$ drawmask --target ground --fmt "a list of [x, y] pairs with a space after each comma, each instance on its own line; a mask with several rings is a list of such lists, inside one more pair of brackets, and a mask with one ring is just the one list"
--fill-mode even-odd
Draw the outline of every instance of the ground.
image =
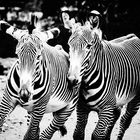
[[[23, 140], [23, 137], [27, 129], [27, 111], [20, 107], [18, 107], [7, 117], [6, 122], [3, 127], [3, 132], [0, 133], [0, 140], [11, 140], [9, 139], [16, 140]], [[140, 109], [139, 111], [133, 119], [132, 123], [128, 130], [126, 132], [123, 140], [140, 140], [140, 132], [139, 134], [140, 128]], [[72, 115], [69, 118], [65, 125], [66, 125], [66, 127], [68, 132], [66, 136], [62, 137], [61, 137], [59, 132], [56, 132], [52, 138], [52, 140], [59, 140], [57, 139], [64, 140], [72, 140], [72, 135], [75, 127], [76, 121], [76, 112], [74, 111]], [[88, 125], [87, 123], [85, 140], [90, 140], [92, 131], [93, 131], [97, 122], [98, 118], [97, 114], [95, 112], [91, 112], [89, 116]], [[40, 124], [40, 127], [41, 131], [47, 127], [50, 122], [52, 118], [52, 114], [45, 114]], [[0, 75], [0, 101], [2, 96], [4, 87], [5, 85], [7, 71], [5, 75]], [[10, 67], [11, 65], [15, 60], [16, 59], [12, 59], [8, 58], [9, 59], [0, 59], [0, 63], [5, 67]], [[119, 120], [118, 120], [114, 128], [111, 136], [111, 140], [115, 140], [117, 136], [118, 130], [118, 126]], [[121, 111], [124, 112], [124, 109]]]

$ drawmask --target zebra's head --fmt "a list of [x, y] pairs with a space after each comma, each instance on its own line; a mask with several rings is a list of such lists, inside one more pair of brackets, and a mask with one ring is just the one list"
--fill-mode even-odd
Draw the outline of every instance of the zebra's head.
[[40, 39], [36, 35], [32, 34], [25, 34], [27, 35], [23, 35], [19, 41], [16, 47], [16, 53], [18, 57], [18, 70], [20, 77], [20, 87], [19, 94], [22, 100], [26, 101], [24, 102], [28, 101], [29, 97], [32, 95], [33, 91], [33, 86], [36, 76], [40, 71], [41, 59], [42, 59], [41, 57], [42, 45], [43, 45]]
[[[72, 28], [72, 34], [69, 39], [68, 44], [70, 48], [69, 52], [69, 56], [70, 64], [68, 73], [67, 77], [68, 76], [69, 81], [71, 84], [73, 86], [77, 84], [81, 83], [81, 82], [85, 75], [85, 73], [89, 67], [91, 61], [95, 61], [94, 60], [93, 56], [97, 54], [96, 53], [99, 49], [101, 47], [98, 47], [96, 40], [99, 40], [100, 38], [100, 33], [97, 27], [93, 27], [91, 23], [91, 21], [86, 21], [84, 25], [80, 25], [80, 23], [77, 27], [77, 24], [75, 29], [75, 27], [72, 27], [76, 25], [72, 25], [71, 30]], [[92, 55], [92, 59], [91, 57]]]
[[19, 77], [19, 82], [20, 87], [19, 88], [19, 95], [20, 99], [23, 103], [27, 102], [32, 99], [34, 93], [33, 89], [34, 83], [37, 77], [42, 71], [41, 66], [43, 59], [42, 55], [43, 45], [48, 39], [53, 38], [54, 34], [56, 35], [57, 34], [55, 33], [60, 31], [56, 28], [57, 29], [51, 29], [45, 32], [42, 32], [37, 29], [34, 29], [31, 34], [30, 32], [29, 34], [29, 30], [21, 30], [14, 27], [3, 21], [0, 21], [0, 25], [1, 29], [2, 30], [11, 35], [18, 40], [18, 43], [16, 47], [16, 53], [18, 57], [17, 64], [17, 70]]

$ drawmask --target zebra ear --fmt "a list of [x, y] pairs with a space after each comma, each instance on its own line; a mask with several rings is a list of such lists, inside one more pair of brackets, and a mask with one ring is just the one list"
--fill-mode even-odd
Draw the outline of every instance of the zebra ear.
[[59, 28], [55, 27], [56, 28], [53, 28], [47, 31], [50, 32], [51, 32], [53, 36], [53, 38], [57, 38], [59, 36], [60, 32]]
[[97, 16], [93, 17], [89, 17], [89, 21], [91, 25], [92, 28], [99, 28], [99, 17]]
[[0, 30], [10, 35], [16, 39], [19, 40], [21, 37], [22, 36], [25, 34], [29, 33], [28, 32], [27, 30], [22, 30], [18, 29], [15, 27], [11, 25], [6, 22], [1, 20], [0, 23]]
[[40, 39], [41, 40], [44, 42], [46, 42], [50, 39], [57, 38], [60, 33], [60, 30], [57, 28], [53, 28], [47, 31], [42, 32], [40, 31], [34, 30], [34, 32]]
[[60, 30], [59, 29], [55, 27], [56, 28], [53, 28], [43, 33], [47, 34], [46, 35], [46, 42], [50, 39], [57, 38], [59, 36], [60, 32]]
[[62, 14], [62, 18], [64, 25], [65, 28], [67, 29], [74, 30], [75, 28], [75, 19], [73, 17], [71, 20], [68, 14], [69, 13], [64, 12]]
[[99, 28], [99, 22], [100, 20], [99, 19], [101, 18], [101, 14], [96, 10], [92, 10], [89, 15], [88, 18], [92, 28]]

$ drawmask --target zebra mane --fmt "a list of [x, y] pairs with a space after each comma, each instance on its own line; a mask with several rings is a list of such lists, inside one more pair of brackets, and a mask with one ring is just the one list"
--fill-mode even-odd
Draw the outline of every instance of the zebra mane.
[[79, 34], [81, 34], [83, 30], [89, 30], [93, 33], [96, 33], [101, 41], [102, 39], [102, 30], [98, 28], [94, 28], [92, 29], [88, 27], [85, 25], [81, 26], [83, 25], [80, 25], [76, 27], [75, 31]]
[[32, 14], [31, 16], [31, 20], [28, 27], [27, 27], [30, 35], [31, 34], [32, 34], [33, 29], [35, 29], [35, 24], [36, 16]]
[[29, 32], [29, 34], [33, 34], [32, 33], [34, 29], [41, 31], [41, 24], [36, 15], [32, 14], [31, 17], [31, 19], [28, 27], [27, 28]]

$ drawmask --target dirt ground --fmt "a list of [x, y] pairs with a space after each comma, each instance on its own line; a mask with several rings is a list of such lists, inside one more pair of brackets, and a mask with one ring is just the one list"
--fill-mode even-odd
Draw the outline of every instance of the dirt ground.
[[[23, 140], [23, 137], [27, 129], [27, 117], [26, 119], [27, 111], [20, 107], [18, 107], [7, 117], [6, 122], [3, 127], [3, 131], [4, 132], [0, 133], [0, 140]], [[140, 140], [140, 109], [139, 111], [133, 119], [133, 120], [130, 127], [129, 128], [126, 132], [123, 140]], [[72, 140], [72, 137], [76, 122], [76, 115], [75, 110], [72, 115], [69, 118], [65, 125], [66, 125], [67, 130], [68, 132], [66, 136], [62, 137], [61, 137], [59, 132], [57, 132], [53, 135], [52, 140]], [[93, 131], [97, 122], [98, 118], [97, 114], [95, 112], [91, 112], [89, 116], [88, 125], [87, 123], [85, 140], [90, 140], [92, 131]], [[40, 127], [41, 131], [47, 127], [50, 122], [52, 118], [52, 114], [45, 114], [40, 124]], [[2, 75], [0, 75], [0, 101], [2, 96], [4, 87], [5, 86], [6, 76]], [[119, 120], [118, 120], [114, 128], [111, 136], [111, 140], [115, 140], [117, 136], [118, 130], [118, 126]], [[3, 63], [7, 65], [7, 61], [2, 60]], [[8, 58], [8, 63], [9, 61], [11, 66], [11, 60], [10, 62]], [[124, 112], [124, 109], [121, 111]], [[0, 61], [1, 63], [1, 58]], [[12, 61], [13, 63], [13, 60]]]

